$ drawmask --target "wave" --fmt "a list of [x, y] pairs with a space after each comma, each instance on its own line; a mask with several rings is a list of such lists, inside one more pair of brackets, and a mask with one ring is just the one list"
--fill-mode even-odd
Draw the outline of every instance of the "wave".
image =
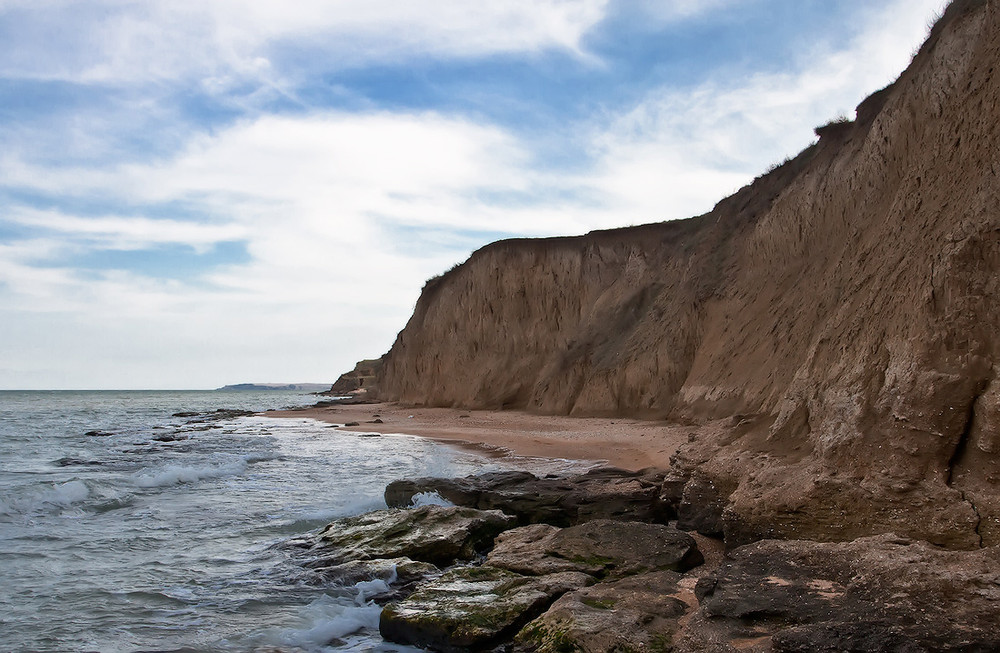
[[91, 489], [81, 480], [72, 480], [63, 483], [55, 484], [43, 489], [30, 491], [21, 496], [10, 496], [0, 500], [0, 515], [32, 514], [41, 510], [64, 509], [87, 500], [91, 495]]
[[146, 488], [165, 487], [185, 483], [193, 483], [203, 480], [242, 474], [247, 468], [248, 464], [246, 460], [240, 460], [219, 465], [203, 465], [199, 466], [179, 465], [169, 465], [157, 471], [151, 472], [138, 472], [133, 478], [135, 484], [139, 487]]
[[364, 630], [377, 632], [382, 608], [374, 603], [346, 604], [343, 598], [334, 598], [325, 594], [305, 607], [302, 616], [304, 623], [303, 627], [286, 629], [271, 633], [267, 638], [274, 645], [309, 651], [316, 651], [345, 636]]

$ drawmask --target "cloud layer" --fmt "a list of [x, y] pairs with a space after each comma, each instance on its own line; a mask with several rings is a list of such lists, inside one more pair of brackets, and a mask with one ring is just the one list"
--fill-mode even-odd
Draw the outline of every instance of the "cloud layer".
[[[582, 82], [618, 66], [589, 45], [620, 5], [604, 0], [491, 3], [488, 7], [444, 0], [434, 3], [362, 2], [302, 2], [278, 12], [272, 2], [76, 2], [0, 0], [0, 26], [15, 45], [0, 52], [0, 73], [19, 94], [56, 93], [62, 105], [11, 116], [0, 130], [0, 235], [0, 387], [208, 387], [243, 381], [331, 381], [357, 359], [382, 354], [406, 320], [423, 282], [497, 237], [564, 234], [695, 215], [811, 141], [813, 127], [851, 108], [901, 71], [941, 2], [922, 0], [861, 11], [855, 29], [777, 66], [719, 65], [698, 83], [656, 83], [626, 88], [629, 99], [585, 96], [594, 109], [548, 127], [479, 105], [473, 110], [428, 101], [446, 77], [471, 76], [453, 89], [513, 67], [567, 66]], [[658, 30], [681, 30], [691, 20], [708, 21], [707, 3], [647, 3], [639, 13]], [[442, 79], [421, 79], [417, 97], [373, 87], [389, 71], [434, 70]], [[496, 78], [518, 91], [517, 106], [528, 113], [533, 103], [564, 101], [552, 88], [517, 87], [517, 78]], [[714, 2], [735, 7], [767, 3]]]

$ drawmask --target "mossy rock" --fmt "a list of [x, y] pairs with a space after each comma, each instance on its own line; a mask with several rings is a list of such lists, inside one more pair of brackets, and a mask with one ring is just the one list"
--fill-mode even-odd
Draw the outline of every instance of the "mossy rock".
[[561, 653], [652, 652], [673, 650], [673, 636], [678, 627], [678, 620], [691, 609], [680, 597], [678, 582], [682, 576], [674, 572], [653, 572], [600, 583], [564, 595], [542, 615], [527, 625], [516, 637], [517, 650], [539, 653]]
[[567, 572], [538, 577], [530, 577], [487, 566], [454, 569], [417, 590], [405, 600], [387, 605], [381, 614], [380, 629], [384, 638], [394, 642], [432, 648], [441, 651], [456, 651], [487, 648], [513, 636], [528, 622], [543, 612], [562, 594], [583, 587], [593, 580], [589, 576], [576, 572]]
[[323, 530], [319, 539], [320, 546], [330, 550], [329, 557], [336, 562], [355, 560], [387, 559], [404, 557], [440, 566], [452, 564], [457, 560], [469, 560], [492, 547], [494, 538], [500, 533], [514, 526], [514, 519], [498, 511], [484, 511], [466, 508], [429, 505], [407, 510], [382, 510], [334, 521]]
[[537, 575], [568, 571], [584, 572], [597, 578], [610, 578], [660, 570], [685, 571], [702, 563], [704, 559], [693, 538], [688, 534], [666, 525], [606, 520], [596, 520], [584, 524], [561, 529], [546, 525], [533, 525], [511, 530], [498, 537], [494, 549], [488, 557], [488, 564], [524, 574]]

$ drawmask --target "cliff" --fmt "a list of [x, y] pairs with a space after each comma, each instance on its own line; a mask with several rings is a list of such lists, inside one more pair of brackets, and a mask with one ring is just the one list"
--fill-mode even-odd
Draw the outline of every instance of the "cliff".
[[382, 359], [364, 360], [357, 363], [354, 370], [342, 374], [330, 388], [321, 394], [332, 396], [341, 396], [350, 395], [357, 396], [364, 395], [366, 399], [375, 399], [378, 395], [378, 381], [382, 371]]
[[1000, 58], [1000, 14], [997, 0], [953, 1], [901, 78], [859, 104], [856, 121], [820, 127], [818, 143], [694, 219], [563, 238], [503, 241], [484, 247], [458, 268], [427, 283], [408, 324], [384, 359], [378, 386], [382, 397], [412, 404], [520, 409], [570, 415], [626, 415], [691, 422], [699, 429], [676, 463], [690, 479], [686, 494], [717, 494], [719, 527], [733, 543], [774, 536], [845, 540], [889, 529], [959, 549], [1000, 542], [1000, 387], [996, 372], [1000, 351], [1000, 182], [1000, 80], [994, 70]]

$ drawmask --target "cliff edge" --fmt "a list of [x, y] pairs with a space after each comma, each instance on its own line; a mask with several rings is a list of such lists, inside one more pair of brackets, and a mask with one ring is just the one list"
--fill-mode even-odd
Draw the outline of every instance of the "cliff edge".
[[482, 248], [456, 269], [427, 283], [408, 323], [384, 358], [378, 381], [380, 398], [421, 405], [519, 409], [569, 415], [629, 415], [693, 423], [700, 433], [676, 459], [687, 484], [684, 492], [718, 507], [715, 514], [689, 517], [700, 530], [724, 532], [729, 544], [770, 537], [845, 540], [890, 530], [957, 549], [1000, 543], [1000, 334], [1000, 137], [1000, 1], [958, 0], [951, 4], [901, 78], [858, 105], [857, 119], [818, 128], [819, 142], [696, 218], [564, 238], [501, 241]]

